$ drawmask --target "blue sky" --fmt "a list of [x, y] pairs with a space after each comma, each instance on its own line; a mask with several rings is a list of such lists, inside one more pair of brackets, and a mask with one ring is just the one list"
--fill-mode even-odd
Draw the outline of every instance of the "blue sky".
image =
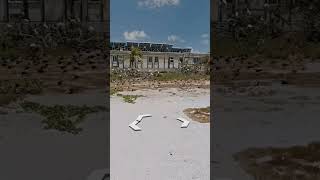
[[192, 47], [194, 52], [209, 52], [210, 18], [210, 0], [111, 0], [111, 20], [111, 41], [131, 41], [146, 42], [167, 43], [172, 44], [176, 47]]

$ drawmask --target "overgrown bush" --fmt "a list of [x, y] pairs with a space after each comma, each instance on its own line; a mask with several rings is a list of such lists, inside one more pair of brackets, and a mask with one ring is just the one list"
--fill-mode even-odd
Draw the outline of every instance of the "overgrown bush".
[[93, 27], [89, 27], [82, 25], [79, 19], [69, 19], [65, 22], [61, 22], [52, 24], [41, 23], [43, 24], [33, 24], [26, 20], [22, 23], [12, 24], [8, 24], [2, 28], [0, 35], [0, 43], [1, 45], [0, 50], [4, 51], [11, 48], [27, 48], [31, 46], [35, 46], [39, 47], [43, 49], [48, 48], [55, 48], [63, 46], [70, 47], [86, 46], [87, 47], [97, 44], [98, 40], [97, 34]]
[[96, 113], [102, 111], [107, 111], [106, 107], [102, 106], [93, 106], [95, 107], [81, 106], [68, 105], [64, 106], [60, 105], [49, 106], [41, 105], [42, 104], [26, 101], [20, 104], [24, 111], [29, 112], [33, 112], [38, 113], [46, 118], [41, 122], [44, 124], [44, 129], [56, 129], [56, 130], [73, 134], [77, 134], [81, 132], [83, 130], [79, 126], [80, 123], [84, 120], [87, 115], [87, 114]]

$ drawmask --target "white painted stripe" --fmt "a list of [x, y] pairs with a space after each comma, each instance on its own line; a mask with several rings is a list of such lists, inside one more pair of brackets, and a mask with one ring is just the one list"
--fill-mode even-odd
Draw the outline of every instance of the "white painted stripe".
[[129, 126], [131, 128], [136, 131], [141, 131], [141, 128], [136, 125], [145, 117], [150, 117], [153, 115], [149, 114], [142, 114], [144, 115], [139, 115], [136, 120], [132, 122]]
[[182, 122], [181, 128], [187, 128], [190, 122], [183, 118], [180, 117], [176, 119]]

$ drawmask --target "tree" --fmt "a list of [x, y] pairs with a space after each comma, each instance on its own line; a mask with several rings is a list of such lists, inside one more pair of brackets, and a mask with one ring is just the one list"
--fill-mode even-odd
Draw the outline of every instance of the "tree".
[[135, 47], [133, 47], [131, 48], [130, 61], [130, 67], [132, 67], [134, 63], [135, 67], [137, 67], [137, 60], [141, 58], [142, 58], [142, 53], [140, 49]]

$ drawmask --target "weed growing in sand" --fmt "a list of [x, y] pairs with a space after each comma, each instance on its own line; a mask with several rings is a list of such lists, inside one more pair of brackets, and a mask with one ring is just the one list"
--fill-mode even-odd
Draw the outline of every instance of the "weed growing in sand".
[[125, 102], [134, 104], [136, 99], [139, 97], [144, 97], [141, 95], [126, 95], [118, 94], [116, 95], [122, 97]]
[[63, 106], [61, 105], [47, 106], [32, 102], [25, 101], [19, 105], [27, 112], [33, 112], [38, 113], [41, 115], [45, 117], [45, 118], [42, 122], [44, 125], [44, 129], [55, 129], [59, 131], [66, 132], [74, 134], [77, 134], [82, 131], [82, 128], [78, 127], [78, 126], [85, 118], [87, 114], [96, 113], [102, 111], [107, 111], [106, 107], [102, 106], [93, 106], [95, 107], [81, 106], [67, 105]]

